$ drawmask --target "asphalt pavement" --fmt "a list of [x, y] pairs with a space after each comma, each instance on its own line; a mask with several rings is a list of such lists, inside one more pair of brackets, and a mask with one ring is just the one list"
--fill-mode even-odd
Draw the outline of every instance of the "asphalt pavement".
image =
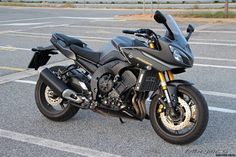
[[[119, 35], [125, 35], [120, 32], [124, 29], [152, 28], [160, 34], [163, 34], [163, 27], [152, 21], [127, 21], [114, 18], [115, 15], [131, 13], [139, 13], [142, 11], [136, 10], [72, 9], [27, 8], [7, 7], [0, 7], [0, 97], [0, 156], [6, 157], [49, 156], [125, 156], [129, 157], [180, 156], [216, 156], [216, 154], [236, 155], [236, 125], [235, 121], [236, 117], [236, 73], [236, 30], [235, 23], [215, 23], [217, 24], [193, 22], [196, 27], [196, 31], [191, 38], [190, 43], [192, 49], [195, 57], [195, 66], [188, 71], [175, 77], [193, 82], [198, 89], [203, 93], [208, 103], [210, 111], [208, 127], [202, 136], [196, 141], [188, 145], [184, 146], [173, 145], [166, 142], [156, 135], [148, 119], [141, 122], [129, 120], [125, 120], [126, 123], [121, 124], [118, 118], [105, 117], [96, 113], [90, 111], [80, 110], [77, 115], [68, 121], [59, 123], [50, 121], [41, 115], [36, 106], [34, 96], [35, 81], [37, 81], [37, 73], [27, 69], [27, 66], [34, 53], [29, 50], [33, 47], [50, 45], [50, 37], [53, 32], [59, 32], [78, 37], [89, 45], [93, 49], [98, 51], [112, 38]], [[49, 64], [58, 63], [68, 60], [63, 56], [58, 54], [50, 60]], [[188, 23], [179, 23], [182, 30], [186, 29]]]

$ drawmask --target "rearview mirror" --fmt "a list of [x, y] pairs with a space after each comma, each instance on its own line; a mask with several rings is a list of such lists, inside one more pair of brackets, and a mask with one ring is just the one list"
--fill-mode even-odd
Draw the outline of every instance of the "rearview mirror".
[[159, 11], [157, 10], [154, 15], [154, 17], [155, 21], [159, 23], [164, 24], [166, 23], [166, 19], [164, 15]]
[[194, 26], [193, 26], [190, 24], [189, 24], [187, 29], [187, 33], [191, 33], [194, 32], [195, 29]]

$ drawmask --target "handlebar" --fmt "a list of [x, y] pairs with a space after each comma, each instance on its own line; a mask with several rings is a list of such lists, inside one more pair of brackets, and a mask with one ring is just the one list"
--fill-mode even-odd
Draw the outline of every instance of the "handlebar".
[[137, 31], [127, 30], [123, 30], [122, 32], [126, 34], [133, 34], [137, 33]]
[[135, 31], [131, 30], [123, 30], [122, 32], [126, 34], [132, 34], [139, 37], [143, 37], [143, 38], [156, 42], [154, 43], [158, 43], [158, 41], [159, 35], [158, 35], [153, 31], [150, 29], [139, 29]]
[[122, 32], [126, 34], [136, 34], [134, 33], [145, 34], [150, 35], [155, 34], [152, 30], [148, 29], [139, 29], [135, 31], [129, 30], [123, 30]]

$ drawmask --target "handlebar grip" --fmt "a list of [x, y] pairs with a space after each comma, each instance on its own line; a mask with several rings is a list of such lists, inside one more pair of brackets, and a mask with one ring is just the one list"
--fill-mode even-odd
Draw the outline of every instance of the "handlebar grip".
[[123, 30], [122, 32], [126, 34], [135, 34], [136, 32], [137, 31], [127, 30]]

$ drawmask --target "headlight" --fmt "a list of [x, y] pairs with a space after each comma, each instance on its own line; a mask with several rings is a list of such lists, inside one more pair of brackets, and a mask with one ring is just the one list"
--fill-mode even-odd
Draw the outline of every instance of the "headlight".
[[186, 58], [187, 57], [182, 51], [175, 47], [170, 45], [169, 47], [172, 53], [173, 53], [173, 58], [174, 56], [175, 60], [181, 63], [184, 63], [183, 58], [184, 56]]
[[179, 51], [178, 50], [174, 50], [173, 55], [176, 60], [182, 63], [183, 63], [183, 59]]

